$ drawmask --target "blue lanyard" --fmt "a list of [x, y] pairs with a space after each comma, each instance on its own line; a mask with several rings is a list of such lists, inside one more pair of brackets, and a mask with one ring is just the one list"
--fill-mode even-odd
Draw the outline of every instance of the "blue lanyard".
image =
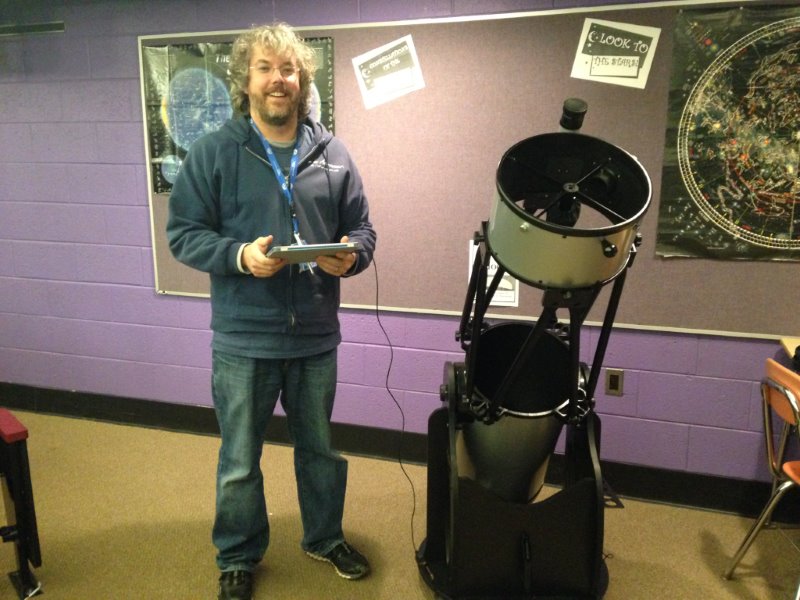
[[299, 144], [300, 140], [299, 131], [296, 143], [291, 156], [288, 181], [284, 174], [272, 149], [268, 141], [255, 124], [251, 117], [250, 122], [253, 128], [256, 132], [261, 140], [276, 178], [288, 203], [292, 220], [293, 230], [296, 239], [299, 239], [299, 228], [298, 221], [293, 204], [293, 189], [297, 177], [299, 158]]

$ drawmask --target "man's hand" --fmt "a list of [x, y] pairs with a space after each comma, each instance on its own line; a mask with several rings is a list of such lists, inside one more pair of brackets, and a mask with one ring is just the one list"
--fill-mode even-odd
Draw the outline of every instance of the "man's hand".
[[[351, 269], [357, 258], [356, 252], [340, 252], [332, 256], [320, 256], [315, 259], [319, 267], [325, 272], [334, 276], [341, 276], [346, 273]], [[349, 240], [348, 236], [343, 236], [340, 241], [346, 244]]]
[[266, 253], [273, 240], [273, 236], [269, 235], [258, 238], [251, 243], [246, 245], [242, 253], [242, 259], [243, 267], [254, 276], [261, 278], [270, 277], [274, 275], [284, 267], [286, 263], [285, 259], [272, 258], [267, 258]]

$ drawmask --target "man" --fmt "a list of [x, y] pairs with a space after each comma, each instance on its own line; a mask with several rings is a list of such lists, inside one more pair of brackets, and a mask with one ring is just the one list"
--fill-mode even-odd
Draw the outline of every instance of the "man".
[[[344, 146], [318, 123], [308, 118], [315, 63], [314, 51], [283, 23], [251, 29], [234, 41], [230, 66], [233, 107], [241, 114], [193, 144], [182, 165], [170, 198], [167, 234], [173, 256], [189, 266], [210, 273], [212, 317], [212, 394], [222, 438], [218, 464], [216, 512], [212, 538], [218, 551], [219, 599], [248, 599], [252, 597], [253, 571], [268, 547], [270, 531], [259, 463], [267, 424], [280, 398], [294, 445], [295, 472], [303, 530], [302, 549], [313, 558], [331, 563], [342, 578], [357, 579], [370, 572], [367, 560], [343, 540], [342, 521], [348, 463], [330, 445], [330, 421], [336, 385], [336, 349], [341, 340], [338, 317], [340, 278], [360, 273], [370, 265], [376, 240], [358, 171]], [[292, 264], [266, 255], [271, 246], [336, 242], [360, 242], [361, 250], [316, 257], [316, 264]]]

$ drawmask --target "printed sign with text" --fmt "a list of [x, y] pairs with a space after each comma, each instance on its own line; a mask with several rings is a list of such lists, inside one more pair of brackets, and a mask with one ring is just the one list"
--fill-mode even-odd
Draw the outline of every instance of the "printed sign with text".
[[572, 77], [643, 89], [647, 81], [660, 31], [656, 28], [591, 19], [586, 19], [579, 43], [571, 75]]

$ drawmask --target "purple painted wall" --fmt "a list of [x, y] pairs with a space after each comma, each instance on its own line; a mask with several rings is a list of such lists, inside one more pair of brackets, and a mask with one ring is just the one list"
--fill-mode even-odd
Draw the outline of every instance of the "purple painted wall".
[[[485, 14], [607, 4], [577, 0], [529, 1], [420, 0], [400, 3], [384, 0], [298, 1], [215, 0], [146, 2], [30, 0], [0, 17], [3, 23], [65, 21], [65, 34], [0, 38], [0, 381], [27, 385], [210, 407], [209, 301], [154, 294], [138, 65], [137, 35], [235, 29], [276, 19], [303, 26]], [[758, 385], [765, 357], [781, 355], [776, 341], [626, 330], [617, 330], [612, 338], [604, 366], [625, 369], [625, 396], [616, 399], [598, 394], [598, 410], [603, 416], [603, 458], [613, 461], [747, 479], [764, 479]], [[438, 392], [445, 362], [464, 358], [454, 340], [457, 318], [383, 312], [381, 319], [394, 348], [389, 385], [405, 414], [405, 430], [425, 433], [428, 414], [439, 405]], [[400, 429], [402, 416], [384, 386], [391, 352], [373, 312], [345, 311], [337, 421], [380, 428]], [[598, 331], [586, 327], [584, 348], [593, 347]]]

